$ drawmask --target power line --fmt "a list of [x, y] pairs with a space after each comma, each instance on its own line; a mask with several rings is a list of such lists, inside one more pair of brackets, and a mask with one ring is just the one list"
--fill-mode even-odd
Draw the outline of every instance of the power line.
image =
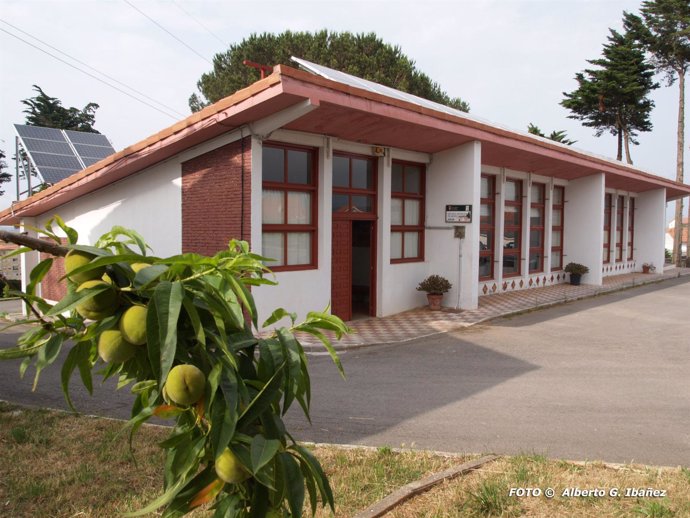
[[122, 0], [126, 3], [131, 7], [137, 11], [161, 29], [198, 56], [210, 64], [213, 65], [211, 61], [185, 42], [180, 38], [170, 31], [164, 27], [153, 18], [148, 15], [142, 11], [134, 5], [128, 0]]
[[4, 32], [9, 35], [38, 50], [69, 66], [98, 81], [106, 85], [157, 111], [175, 120], [179, 118], [143, 100], [95, 75], [90, 73], [63, 59], [16, 35], [0, 27], [0, 31]]
[[223, 41], [219, 36], [212, 31], [204, 24], [190, 13], [183, 8], [179, 3], [174, 0], [172, 0], [172, 3], [189, 18], [200, 26], [208, 33], [221, 43], [222, 45], [227, 46], [227, 42]]
[[186, 115], [169, 106], [168, 106], [138, 90], [101, 71], [90, 65], [44, 41], [35, 36], [8, 22], [0, 19], [1, 22], [11, 27], [15, 30], [39, 42], [49, 48], [59, 53], [80, 64], [97, 73], [122, 86], [149, 100], [178, 115], [181, 117], [186, 117]]

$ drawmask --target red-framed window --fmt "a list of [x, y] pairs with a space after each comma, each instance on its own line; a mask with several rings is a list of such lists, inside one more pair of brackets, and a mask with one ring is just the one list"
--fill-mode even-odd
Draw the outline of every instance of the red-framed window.
[[630, 197], [628, 207], [628, 229], [627, 252], [627, 260], [634, 260], [634, 232], [635, 202], [635, 198]]
[[545, 220], [545, 184], [537, 183], [532, 183], [530, 190], [531, 197], [530, 202], [529, 267], [529, 273], [543, 272], [544, 254]]
[[503, 277], [508, 277], [520, 275], [521, 271], [522, 223], [522, 181], [515, 179], [506, 179], [505, 183], [503, 187], [505, 204], [504, 209], [503, 257]]
[[623, 258], [623, 243], [624, 227], [623, 229], [624, 221], [624, 211], [625, 209], [624, 204], [625, 198], [621, 195], [617, 196], [616, 217], [616, 262], [622, 262]]
[[263, 143], [262, 159], [262, 255], [273, 260], [266, 263], [274, 271], [310, 269], [317, 267], [317, 154], [315, 149], [272, 143]]
[[343, 218], [352, 219], [369, 219], [377, 214], [376, 193], [376, 159], [372, 157], [339, 153], [334, 153], [333, 159], [332, 198], [332, 212], [335, 219]]
[[605, 196], [604, 219], [603, 253], [603, 264], [610, 263], [611, 232], [612, 214], [612, 205], [613, 201], [612, 194], [607, 193]]
[[398, 161], [393, 161], [392, 166], [391, 189], [391, 225], [390, 248], [391, 263], [424, 261], [424, 232], [425, 210], [425, 167], [420, 164]]
[[496, 212], [495, 193], [496, 177], [492, 175], [481, 175], [480, 214], [479, 273], [479, 281], [494, 279], [495, 236], [496, 222]]
[[560, 186], [554, 186], [552, 194], [552, 215], [551, 254], [551, 270], [554, 271], [562, 270], [563, 266], [564, 216], [564, 187]]

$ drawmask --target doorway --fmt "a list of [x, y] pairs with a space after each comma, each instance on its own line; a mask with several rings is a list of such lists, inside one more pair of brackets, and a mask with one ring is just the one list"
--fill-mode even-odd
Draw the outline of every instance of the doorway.
[[376, 274], [375, 220], [333, 220], [332, 247], [332, 280], [331, 284], [332, 310], [334, 314], [347, 321], [360, 318], [365, 318], [376, 314]]

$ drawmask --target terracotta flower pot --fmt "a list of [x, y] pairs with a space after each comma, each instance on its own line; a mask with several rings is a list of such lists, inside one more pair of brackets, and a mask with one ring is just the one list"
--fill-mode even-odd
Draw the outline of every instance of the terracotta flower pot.
[[443, 298], [443, 294], [436, 294], [428, 293], [427, 296], [428, 303], [431, 310], [440, 310], [441, 308], [441, 302]]
[[642, 272], [645, 274], [651, 273], [650, 272], [650, 267], [648, 266], [644, 266], [643, 264], [642, 268]]

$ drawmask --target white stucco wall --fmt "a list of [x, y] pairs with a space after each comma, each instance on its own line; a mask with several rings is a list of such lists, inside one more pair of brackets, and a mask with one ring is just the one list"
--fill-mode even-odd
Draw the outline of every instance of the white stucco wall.
[[603, 260], [603, 243], [604, 201], [605, 185], [603, 172], [568, 182], [565, 192], [565, 210], [564, 233], [565, 237], [564, 248], [564, 266], [571, 262], [583, 264], [589, 268], [589, 273], [582, 277], [582, 282], [588, 284], [601, 285], [603, 277], [601, 268]]
[[[456, 148], [435, 154], [427, 170], [427, 211], [426, 250], [427, 274], [438, 274], [447, 278], [453, 285], [452, 290], [444, 296], [443, 306], [473, 310], [478, 305], [478, 266], [480, 211], [481, 142], [471, 142]], [[445, 222], [445, 205], [461, 205], [470, 204], [473, 209], [472, 223], [465, 225], [465, 239], [454, 238], [454, 224]]]
[[665, 249], [665, 189], [657, 189], [641, 193], [637, 196], [636, 205], [634, 236], [635, 255], [637, 270], [641, 271], [643, 263], [653, 263], [659, 272], [663, 271]]

